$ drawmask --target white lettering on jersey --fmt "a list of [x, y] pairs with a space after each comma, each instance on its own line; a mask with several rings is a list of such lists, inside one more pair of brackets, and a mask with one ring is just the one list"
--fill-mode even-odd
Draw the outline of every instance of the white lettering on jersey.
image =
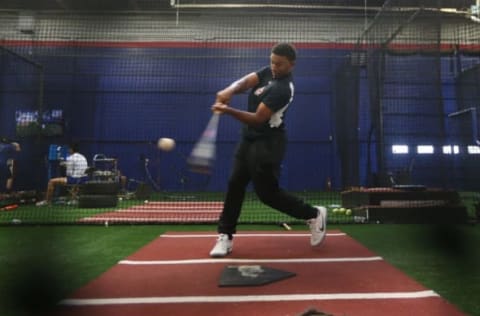
[[290, 82], [289, 85], [291, 92], [291, 96], [287, 104], [272, 115], [269, 121], [269, 124], [271, 128], [275, 128], [280, 126], [282, 124], [283, 120], [283, 115], [292, 101], [294, 96], [294, 87], [293, 82]]
[[259, 89], [255, 90], [254, 94], [257, 96], [261, 95], [264, 91], [265, 89], [265, 87], [260, 87], [262, 88], [257, 88]]

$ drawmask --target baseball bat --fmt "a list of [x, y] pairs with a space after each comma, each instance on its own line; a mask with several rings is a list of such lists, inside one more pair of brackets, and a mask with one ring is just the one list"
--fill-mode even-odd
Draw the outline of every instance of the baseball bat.
[[210, 119], [204, 131], [201, 136], [197, 142], [194, 146], [190, 155], [187, 160], [190, 170], [194, 172], [210, 174], [216, 157], [216, 140], [220, 114], [215, 112]]

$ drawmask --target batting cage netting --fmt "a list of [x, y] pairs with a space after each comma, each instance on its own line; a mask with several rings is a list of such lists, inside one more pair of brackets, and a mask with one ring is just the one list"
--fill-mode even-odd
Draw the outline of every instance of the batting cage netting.
[[[472, 214], [470, 203], [477, 198], [480, 154], [478, 124], [480, 46], [478, 40], [480, 27], [477, 8], [472, 1], [157, 1], [150, 0], [95, 1], [64, 0], [7, 4], [0, 11], [0, 105], [1, 167], [0, 224], [76, 223], [81, 224], [127, 223], [215, 223], [221, 211], [236, 146], [241, 136], [241, 123], [227, 115], [221, 116], [216, 137], [216, 158], [210, 173], [193, 172], [186, 162], [212, 115], [211, 107], [217, 92], [241, 77], [269, 65], [272, 45], [281, 42], [292, 43], [298, 52], [294, 71], [295, 97], [285, 116], [288, 145], [279, 180], [281, 187], [311, 204], [328, 206], [329, 222], [368, 222], [374, 218], [388, 220], [377, 212], [384, 206], [391, 212], [414, 206], [425, 211], [439, 208]], [[240, 219], [241, 223], [295, 223], [300, 222], [263, 204], [249, 185]], [[73, 147], [87, 159], [81, 181], [61, 182], [68, 172], [66, 161]], [[231, 106], [246, 110], [248, 93], [233, 98]], [[172, 150], [159, 149], [156, 142], [161, 138], [170, 138], [176, 141]], [[393, 195], [376, 199], [373, 191]], [[21, 151], [12, 150], [11, 143], [19, 143]], [[425, 192], [421, 197], [410, 197], [411, 192]]]

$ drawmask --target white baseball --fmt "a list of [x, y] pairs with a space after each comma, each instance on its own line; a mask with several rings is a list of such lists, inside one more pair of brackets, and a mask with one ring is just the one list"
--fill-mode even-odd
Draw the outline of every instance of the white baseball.
[[161, 150], [166, 151], [170, 151], [174, 149], [175, 147], [175, 140], [171, 138], [160, 138], [157, 143], [157, 147]]

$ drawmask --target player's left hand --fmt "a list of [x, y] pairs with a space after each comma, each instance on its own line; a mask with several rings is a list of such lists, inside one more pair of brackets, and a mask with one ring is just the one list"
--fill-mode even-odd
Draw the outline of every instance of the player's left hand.
[[212, 111], [215, 113], [223, 114], [228, 109], [228, 105], [224, 103], [217, 102], [212, 105]]

